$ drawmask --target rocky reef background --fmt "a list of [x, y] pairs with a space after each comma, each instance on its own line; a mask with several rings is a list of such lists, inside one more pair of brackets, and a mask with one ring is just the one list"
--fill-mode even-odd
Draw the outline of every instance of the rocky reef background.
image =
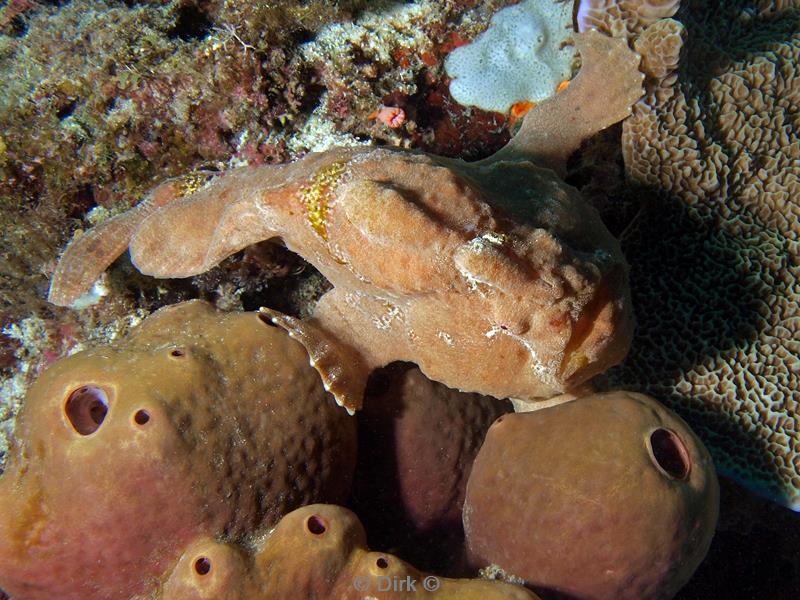
[[[461, 107], [449, 96], [443, 58], [484, 28], [494, 12], [512, 0], [461, 0], [397, 2], [371, 0], [248, 2], [228, 0], [8, 0], [0, 6], [0, 217], [3, 232], [0, 241], [0, 461], [25, 389], [43, 368], [63, 355], [120, 336], [160, 305], [201, 297], [224, 309], [253, 309], [265, 304], [294, 315], [305, 315], [328, 284], [302, 260], [275, 243], [260, 244], [231, 257], [213, 271], [188, 280], [153, 280], [138, 275], [126, 258], [119, 259], [96, 291], [105, 299], [83, 311], [61, 310], [45, 302], [49, 276], [65, 243], [81, 231], [130, 207], [152, 186], [168, 177], [203, 170], [220, 171], [237, 165], [282, 162], [334, 144], [374, 144], [407, 147], [468, 159], [490, 155], [509, 139], [509, 124], [502, 115]], [[678, 598], [796, 598], [800, 585], [800, 516], [723, 481], [720, 525], [707, 560]], [[571, 183], [594, 193], [613, 233], [621, 232], [635, 213], [635, 204], [614, 202], [616, 196], [634, 196], [624, 185], [618, 127], [589, 142], [572, 162]], [[400, 120], [381, 119], [381, 107], [399, 108]]]

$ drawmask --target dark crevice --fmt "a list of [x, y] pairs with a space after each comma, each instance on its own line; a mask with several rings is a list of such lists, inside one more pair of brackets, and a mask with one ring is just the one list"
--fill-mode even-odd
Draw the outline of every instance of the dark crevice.
[[65, 120], [73, 114], [78, 103], [78, 99], [71, 99], [56, 112], [56, 117], [61, 121]]
[[178, 11], [176, 22], [172, 29], [168, 30], [168, 36], [172, 39], [180, 39], [184, 41], [190, 41], [203, 39], [211, 30], [213, 25], [207, 15], [197, 6], [188, 5], [180, 8]]

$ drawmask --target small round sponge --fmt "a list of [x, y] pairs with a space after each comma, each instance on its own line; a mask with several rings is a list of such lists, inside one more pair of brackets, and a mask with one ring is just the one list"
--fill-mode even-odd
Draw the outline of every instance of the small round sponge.
[[572, 26], [572, 4], [567, 2], [538, 2], [534, 0], [527, 0], [499, 11], [492, 18], [489, 28], [468, 45], [455, 49], [444, 62], [447, 73], [453, 80], [450, 85], [451, 94], [459, 103], [497, 112], [508, 112], [512, 105], [521, 102], [538, 102], [553, 95], [561, 82], [570, 78], [575, 51], [568, 39], [574, 34]]

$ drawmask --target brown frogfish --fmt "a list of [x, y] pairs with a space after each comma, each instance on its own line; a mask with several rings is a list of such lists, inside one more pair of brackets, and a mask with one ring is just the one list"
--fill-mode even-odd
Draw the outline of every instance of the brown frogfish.
[[625, 357], [631, 339], [633, 319], [624, 256], [594, 209], [556, 174], [583, 139], [627, 116], [643, 89], [638, 57], [624, 43], [593, 31], [574, 35], [583, 66], [568, 89], [534, 107], [508, 145], [488, 159], [472, 163], [425, 154], [378, 148], [334, 148], [290, 164], [247, 167], [230, 171], [188, 194], [173, 180], [159, 186], [141, 204], [73, 241], [63, 255], [52, 280], [49, 299], [60, 306], [73, 303], [127, 246], [134, 264], [142, 273], [164, 278], [201, 274], [244, 246], [275, 237], [313, 264], [335, 287], [320, 299], [312, 318], [303, 321], [267, 310], [267, 314], [305, 345], [328, 390], [351, 412], [360, 406], [367, 377], [373, 369], [397, 360], [415, 362], [427, 376], [454, 388], [499, 397], [533, 401], [572, 391]]

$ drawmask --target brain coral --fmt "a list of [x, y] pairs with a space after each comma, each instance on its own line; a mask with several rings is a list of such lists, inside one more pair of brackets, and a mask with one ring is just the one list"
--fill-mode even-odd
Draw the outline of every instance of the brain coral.
[[627, 361], [609, 374], [606, 384], [645, 391], [667, 402], [688, 420], [710, 448], [720, 471], [794, 509], [800, 509], [800, 342], [798, 222], [800, 202], [800, 4], [734, 1], [722, 3], [685, 2], [677, 16], [686, 28], [672, 20], [657, 24], [664, 36], [645, 31], [636, 43], [649, 65], [648, 92], [624, 126], [623, 149], [627, 173], [632, 180], [655, 191], [622, 241], [625, 253], [632, 266], [632, 285], [639, 326]]
[[678, 9], [681, 0], [577, 0], [575, 5], [576, 11], [576, 20], [579, 31], [585, 31], [592, 28], [608, 33], [615, 37], [627, 37], [638, 32], [661, 19], [673, 16]]

